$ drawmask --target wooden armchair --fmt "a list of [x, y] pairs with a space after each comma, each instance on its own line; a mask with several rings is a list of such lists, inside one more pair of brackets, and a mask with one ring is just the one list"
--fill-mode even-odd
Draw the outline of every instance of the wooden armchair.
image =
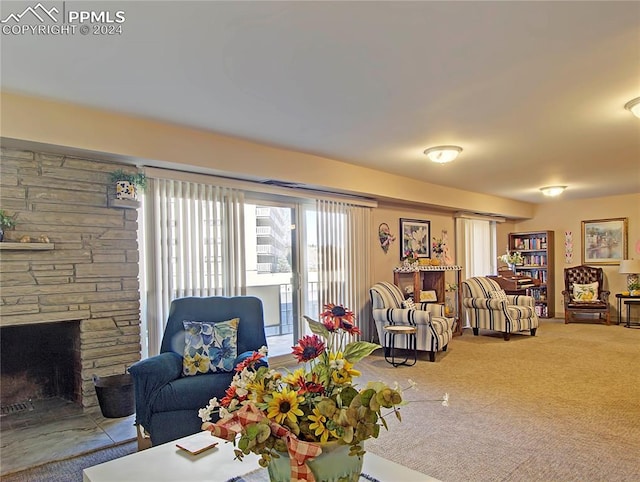
[[581, 321], [580, 315], [591, 314], [598, 314], [598, 320], [604, 320], [608, 326], [610, 322], [609, 304], [608, 299], [610, 292], [604, 289], [604, 276], [602, 268], [581, 265], [576, 267], [564, 268], [565, 289], [562, 293], [564, 297], [565, 323], [572, 321]]

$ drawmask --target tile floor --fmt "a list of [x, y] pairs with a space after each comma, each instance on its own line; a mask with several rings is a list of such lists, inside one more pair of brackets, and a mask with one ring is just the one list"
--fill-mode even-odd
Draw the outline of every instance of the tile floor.
[[53, 461], [61, 460], [106, 447], [136, 439], [136, 432], [134, 424], [135, 415], [122, 418], [104, 418], [98, 409], [97, 413], [88, 413], [74, 403], [58, 398], [34, 401], [28, 409], [0, 417], [0, 476]]

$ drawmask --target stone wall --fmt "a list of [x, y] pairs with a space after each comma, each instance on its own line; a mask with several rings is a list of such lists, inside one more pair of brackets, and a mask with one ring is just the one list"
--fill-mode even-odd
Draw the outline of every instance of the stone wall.
[[55, 322], [79, 322], [80, 365], [77, 369], [77, 400], [85, 409], [98, 407], [93, 384], [93, 375], [104, 376], [125, 373], [127, 367], [140, 358], [140, 334], [137, 225], [136, 205], [114, 202], [114, 191], [108, 175], [118, 167], [135, 173], [132, 166], [76, 157], [2, 148], [0, 160], [0, 208], [12, 215], [16, 214], [16, 228], [5, 232], [5, 242], [16, 241], [26, 235], [36, 242], [44, 234], [55, 247], [50, 250], [29, 250], [5, 244], [0, 252], [0, 326], [33, 325]]

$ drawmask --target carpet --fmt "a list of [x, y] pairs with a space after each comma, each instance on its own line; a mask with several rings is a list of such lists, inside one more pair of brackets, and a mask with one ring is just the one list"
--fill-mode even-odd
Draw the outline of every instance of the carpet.
[[19, 472], [2, 476], [2, 482], [83, 482], [83, 477], [82, 473], [83, 469], [134, 453], [137, 451], [137, 441], [133, 441], [88, 453], [80, 456], [64, 460], [46, 464]]
[[[482, 332], [477, 338], [468, 330], [461, 336], [453, 339], [447, 352], [439, 353], [432, 364], [424, 352], [415, 366], [393, 368], [378, 351], [357, 364], [363, 375], [357, 380], [360, 386], [373, 379], [408, 386], [407, 378], [416, 381], [418, 390], [406, 390], [403, 397], [410, 402], [401, 408], [402, 422], [387, 416], [388, 430], [382, 430], [379, 438], [366, 441], [368, 451], [443, 481], [503, 482], [596, 481], [637, 482], [640, 478], [640, 376], [640, 330], [631, 330], [615, 325], [573, 323], [566, 325], [561, 320], [542, 320], [536, 336], [514, 335], [506, 343], [498, 333]], [[48, 481], [82, 481], [82, 469], [135, 451], [135, 442], [122, 446], [25, 471], [2, 478], [3, 482]], [[444, 407], [437, 400], [449, 392], [449, 407]], [[212, 472], [211, 482], [217, 482]]]
[[[466, 329], [463, 336], [454, 338], [447, 352], [438, 353], [436, 363], [421, 361], [413, 367], [392, 368], [381, 355], [370, 356], [358, 364], [365, 378], [406, 385], [408, 377], [418, 383], [419, 392], [404, 392], [410, 403], [402, 408], [402, 422], [388, 418], [389, 431], [382, 431], [380, 437], [367, 442], [367, 450], [444, 481], [640, 481], [640, 377], [640, 332], [613, 325], [574, 323], [566, 325], [560, 320], [542, 320], [536, 336], [514, 335], [506, 343], [499, 334], [481, 330], [481, 336], [475, 337]], [[441, 397], [447, 391], [450, 397], [450, 407], [427, 401]]]

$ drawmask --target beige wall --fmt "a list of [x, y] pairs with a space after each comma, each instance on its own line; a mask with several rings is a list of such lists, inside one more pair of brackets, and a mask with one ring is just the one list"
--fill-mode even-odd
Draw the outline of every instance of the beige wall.
[[[381, 203], [378, 208], [373, 210], [372, 236], [373, 272], [374, 281], [384, 281], [393, 282], [393, 270], [400, 262], [400, 250], [401, 242], [399, 230], [399, 218], [417, 219], [430, 221], [431, 237], [442, 237], [442, 230], [447, 230], [451, 255], [455, 260], [454, 220], [452, 215], [428, 208], [417, 208]], [[392, 234], [396, 236], [396, 240], [391, 245], [387, 253], [383, 251], [378, 240], [378, 228], [381, 223], [385, 223], [389, 225]], [[455, 282], [455, 273], [446, 273], [446, 282]]]
[[[512, 232], [547, 230], [554, 231], [555, 283], [555, 314], [560, 317], [564, 316], [563, 300], [561, 293], [564, 288], [564, 268], [581, 264], [581, 221], [624, 217], [628, 218], [628, 258], [640, 259], [640, 194], [635, 194], [564, 202], [559, 200], [537, 205], [534, 219], [519, 222], [509, 221], [497, 224], [497, 247], [499, 255], [505, 251], [508, 241], [508, 234]], [[398, 238], [385, 254], [379, 245], [377, 234], [379, 224], [384, 222], [390, 226], [392, 234], [398, 235], [400, 218], [424, 219], [431, 221], [431, 235], [440, 237], [443, 229], [448, 229], [451, 253], [455, 256], [454, 231], [453, 215], [429, 208], [420, 209], [398, 205], [381, 203], [378, 208], [374, 209], [372, 231], [373, 275], [375, 281], [393, 281], [393, 269], [400, 261], [400, 242]], [[606, 285], [611, 292], [610, 301], [614, 311], [616, 307], [615, 294], [626, 289], [626, 275], [618, 274], [618, 266], [608, 266], [603, 266]], [[564, 252], [564, 231], [572, 231], [574, 243], [574, 256], [572, 262], [566, 264]], [[453, 273], [447, 273], [447, 281], [454, 282]], [[611, 313], [615, 320], [617, 312]]]
[[[537, 205], [535, 215], [533, 219], [515, 224], [515, 231], [551, 230], [555, 232], [555, 259], [556, 313], [563, 316], [564, 310], [562, 304], [561, 292], [564, 286], [564, 268], [581, 264], [581, 251], [582, 247], [581, 232], [583, 220], [591, 220], [615, 218], [628, 218], [628, 252], [627, 259], [640, 259], [640, 194], [634, 194], [600, 198], [596, 198], [564, 202], [560, 200], [544, 204]], [[605, 274], [605, 284], [611, 292], [610, 303], [615, 309], [616, 305], [615, 294], [623, 291], [626, 287], [626, 275], [618, 274], [618, 266], [602, 266]], [[565, 259], [564, 248], [565, 231], [571, 231], [573, 235], [573, 261], [567, 263]]]
[[258, 180], [272, 179], [309, 185], [337, 192], [354, 193], [367, 196], [440, 206], [452, 210], [472, 210], [476, 212], [495, 213], [514, 218], [531, 218], [535, 205], [498, 197], [439, 186], [318, 156], [278, 148], [182, 126], [67, 104], [2, 92], [1, 97], [2, 132], [3, 144], [12, 147], [35, 148], [23, 142], [42, 144], [37, 148], [51, 150], [51, 146], [65, 147], [64, 154], [70, 154], [69, 148], [81, 150], [80, 155], [102, 156], [122, 162], [128, 160], [133, 163]]
[[[399, 261], [399, 240], [395, 241], [385, 255], [377, 242], [377, 226], [385, 221], [398, 236], [398, 221], [401, 217], [431, 220], [431, 236], [440, 236], [442, 229], [448, 229], [451, 251], [454, 256], [454, 227], [453, 212], [466, 210], [498, 214], [515, 220], [498, 224], [498, 253], [506, 246], [508, 233], [514, 231], [555, 230], [556, 300], [560, 299], [563, 282], [564, 254], [564, 231], [571, 230], [574, 234], [574, 265], [579, 264], [581, 220], [621, 217], [629, 217], [629, 257], [640, 258], [635, 246], [640, 236], [640, 194], [568, 202], [556, 201], [536, 205], [429, 184], [321, 157], [259, 144], [186, 127], [3, 92], [1, 96], [2, 132], [3, 144], [39, 144], [70, 153], [75, 149], [85, 153], [91, 150], [94, 158], [207, 173], [232, 175], [247, 179], [275, 179], [306, 184], [337, 192], [354, 193], [380, 199], [382, 204], [375, 211], [372, 236], [374, 259], [373, 273], [376, 280], [393, 280], [392, 269]], [[617, 266], [604, 267], [609, 286], [613, 294], [623, 289], [625, 277], [617, 273]], [[562, 305], [557, 301], [556, 314], [563, 315]]]

